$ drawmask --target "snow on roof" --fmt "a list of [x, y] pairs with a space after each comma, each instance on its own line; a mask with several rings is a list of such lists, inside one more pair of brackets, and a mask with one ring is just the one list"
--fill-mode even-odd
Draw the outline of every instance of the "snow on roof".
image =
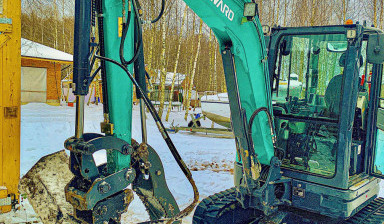
[[[185, 74], [176, 73], [175, 82], [175, 86], [177, 86], [183, 82], [186, 76]], [[167, 72], [166, 77], [165, 86], [171, 86], [172, 82], [173, 74], [175, 73], [171, 72]], [[160, 71], [158, 71], [158, 75], [156, 81], [152, 83], [154, 84], [157, 85], [160, 85]]]
[[39, 58], [51, 60], [67, 61], [72, 62], [73, 60], [73, 55], [60, 51], [55, 49], [35, 42], [22, 38], [21, 39], [21, 56], [28, 57]]

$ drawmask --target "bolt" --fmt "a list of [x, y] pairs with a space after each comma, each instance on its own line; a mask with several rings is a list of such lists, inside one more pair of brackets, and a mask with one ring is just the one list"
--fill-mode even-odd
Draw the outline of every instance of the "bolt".
[[157, 170], [156, 173], [156, 175], [160, 176], [162, 173], [160, 170]]
[[128, 170], [125, 175], [126, 180], [128, 181], [132, 181], [132, 180], [135, 176], [133, 170], [132, 169], [128, 169]]
[[133, 151], [132, 147], [128, 144], [127, 144], [123, 146], [122, 149], [122, 153], [126, 155], [130, 155], [134, 152]]
[[102, 212], [103, 214], [107, 213], [108, 209], [107, 206], [104, 205], [102, 208]]
[[223, 51], [223, 54], [226, 54], [226, 51]]
[[106, 193], [111, 189], [111, 185], [108, 183], [104, 181], [100, 184], [99, 183], [98, 189], [101, 194], [105, 194]]

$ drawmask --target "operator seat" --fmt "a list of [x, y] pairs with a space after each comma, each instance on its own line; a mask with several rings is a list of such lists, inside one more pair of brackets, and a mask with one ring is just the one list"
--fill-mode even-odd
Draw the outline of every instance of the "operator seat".
[[339, 75], [334, 76], [329, 83], [326, 89], [324, 98], [327, 108], [327, 115], [330, 117], [335, 118], [339, 116], [340, 112], [341, 95], [342, 85], [343, 75], [339, 74]]
[[[340, 112], [341, 95], [342, 91], [342, 85], [344, 70], [343, 73], [335, 76], [331, 79], [326, 89], [325, 93], [324, 98], [327, 108], [325, 115], [332, 118], [336, 118], [339, 116]], [[340, 57], [339, 62], [339, 66], [344, 68], [345, 64], [346, 53], [344, 52]]]

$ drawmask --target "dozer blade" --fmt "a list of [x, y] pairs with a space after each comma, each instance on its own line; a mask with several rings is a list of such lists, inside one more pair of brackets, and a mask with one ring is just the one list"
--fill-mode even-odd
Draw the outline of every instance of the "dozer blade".
[[66, 202], [64, 189], [73, 177], [73, 175], [69, 169], [69, 157], [64, 150], [43, 157], [36, 163], [20, 181], [19, 188], [20, 192], [26, 194], [29, 201], [37, 214], [44, 223], [79, 223], [72, 218], [73, 208], [68, 202]]

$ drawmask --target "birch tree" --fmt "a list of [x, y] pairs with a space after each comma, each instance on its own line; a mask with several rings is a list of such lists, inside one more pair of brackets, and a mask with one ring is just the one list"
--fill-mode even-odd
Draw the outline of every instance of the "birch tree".
[[197, 62], [199, 55], [201, 44], [202, 30], [203, 22], [200, 18], [200, 25], [199, 30], [198, 43], [196, 52], [194, 62], [193, 68], [191, 76], [190, 81], [188, 92], [188, 96], [186, 110], [184, 119], [187, 120], [187, 115], [188, 117], [190, 103], [191, 99], [193, 84], [195, 74], [196, 70]]
[[166, 67], [165, 53], [166, 49], [166, 31], [165, 26], [166, 22], [164, 18], [163, 18], [161, 23], [162, 37], [162, 49], [161, 53], [160, 62], [162, 62], [162, 66], [160, 76], [160, 85], [159, 89], [160, 93], [160, 103], [158, 111], [159, 117], [162, 118], [162, 116], [164, 108], [164, 102], [165, 90], [166, 72], [167, 74]]
[[214, 71], [213, 84], [213, 88], [214, 92], [217, 92], [218, 91], [217, 84], [217, 56], [218, 48], [218, 44], [215, 40], [214, 49]]
[[209, 45], [208, 49], [209, 53], [209, 76], [208, 89], [210, 89], [213, 85], [213, 76], [212, 69], [213, 71], [212, 67], [213, 65], [212, 61], [212, 57], [214, 52], [212, 50], [212, 31], [210, 28], [209, 37]]
[[[178, 66], [180, 55], [182, 41], [184, 26], [186, 16], [188, 8], [188, 6], [186, 6], [183, 13], [183, 17], [182, 21], [181, 28], [179, 36], [179, 40], [177, 52], [177, 56], [176, 56], [174, 68], [173, 73], [171, 88], [170, 94], [173, 94], [176, 77]], [[170, 97], [169, 102], [168, 108], [166, 116], [166, 121], [168, 121], [170, 112], [172, 107], [172, 97]]]
[[185, 110], [187, 110], [187, 102], [190, 97], [189, 95], [189, 91], [188, 91], [191, 78], [191, 73], [193, 69], [193, 57], [194, 37], [193, 39], [195, 32], [196, 16], [193, 12], [193, 17], [192, 28], [190, 34], [190, 45], [189, 50], [190, 48], [190, 57], [189, 62], [187, 65], [186, 73], [187, 75], [185, 79], [185, 85], [184, 90], [186, 91], [183, 91], [184, 95], [183, 105]]

